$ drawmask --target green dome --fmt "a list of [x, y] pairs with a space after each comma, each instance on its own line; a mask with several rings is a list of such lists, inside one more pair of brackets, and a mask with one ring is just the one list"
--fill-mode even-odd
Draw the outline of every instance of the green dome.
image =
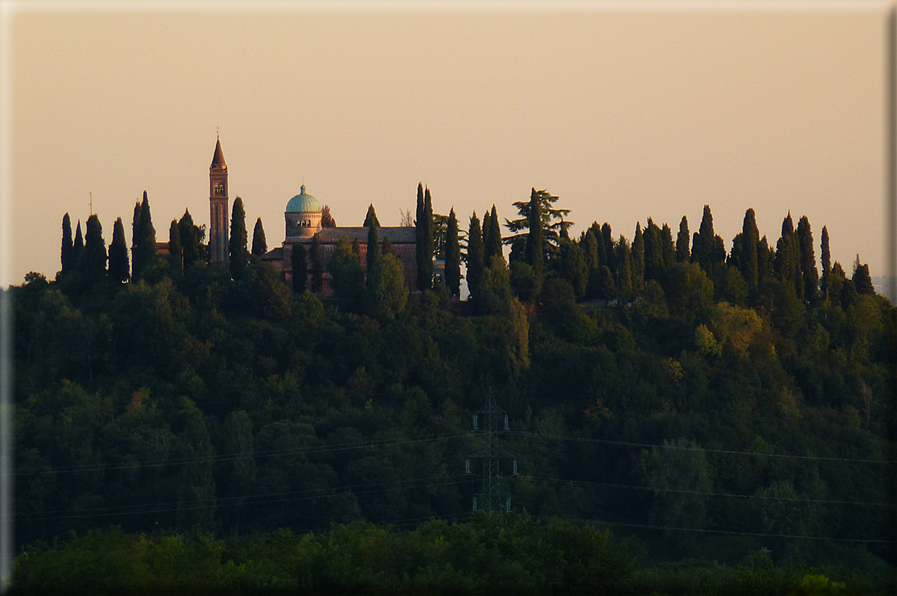
[[301, 185], [300, 194], [295, 196], [290, 199], [286, 207], [286, 213], [313, 212], [321, 212], [322, 210], [320, 203], [315, 197], [306, 193], [304, 185]]

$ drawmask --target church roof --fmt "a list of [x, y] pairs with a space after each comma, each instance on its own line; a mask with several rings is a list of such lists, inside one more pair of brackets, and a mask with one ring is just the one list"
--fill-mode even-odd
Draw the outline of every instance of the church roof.
[[216, 142], [216, 146], [212, 162], [210, 168], [219, 168], [226, 169], [226, 165], [220, 143], [220, 138]]
[[288, 213], [318, 213], [322, 211], [322, 207], [317, 199], [311, 195], [306, 193], [305, 185], [302, 185], [299, 194], [291, 198], [288, 203], [285, 211]]
[[[368, 231], [368, 227], [336, 227], [334, 228], [322, 228], [317, 235], [321, 243], [325, 244], [336, 243], [342, 238], [347, 238], [349, 241], [356, 240], [360, 243], [364, 243], [367, 241]], [[409, 244], [415, 242], [415, 227], [396, 227], [379, 227], [378, 232], [379, 240], [382, 242], [385, 238], [389, 239], [391, 244]]]

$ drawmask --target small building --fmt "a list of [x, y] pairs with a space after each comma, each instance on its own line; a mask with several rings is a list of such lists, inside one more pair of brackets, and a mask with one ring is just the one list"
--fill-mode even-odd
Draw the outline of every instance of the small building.
[[[313, 249], [318, 251], [318, 261], [324, 269], [321, 273], [322, 281], [321, 296], [326, 297], [331, 296], [330, 275], [326, 268], [329, 258], [334, 252], [339, 241], [344, 238], [350, 243], [357, 240], [364, 268], [366, 261], [368, 227], [324, 227], [328, 222], [324, 220], [322, 206], [318, 199], [307, 193], [305, 185], [301, 185], [300, 193], [287, 200], [284, 214], [285, 222], [285, 236], [282, 245], [271, 250], [261, 257], [262, 261], [282, 272], [286, 281], [292, 280], [292, 251], [294, 246], [301, 243], [306, 249], [309, 277], [313, 276]], [[216, 139], [216, 146], [210, 171], [210, 251], [213, 264], [227, 262], [227, 214], [228, 206], [227, 183], [227, 169], [220, 143], [220, 139]], [[380, 243], [388, 239], [403, 266], [406, 286], [412, 291], [416, 291], [416, 243], [414, 227], [382, 227], [378, 229]]]

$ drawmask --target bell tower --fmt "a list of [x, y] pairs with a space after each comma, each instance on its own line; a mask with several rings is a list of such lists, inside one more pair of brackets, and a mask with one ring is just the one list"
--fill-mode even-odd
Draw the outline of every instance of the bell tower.
[[210, 258], [211, 264], [220, 264], [228, 262], [228, 202], [227, 169], [220, 143], [220, 139], [216, 139], [216, 147], [210, 169], [210, 233], [209, 238]]

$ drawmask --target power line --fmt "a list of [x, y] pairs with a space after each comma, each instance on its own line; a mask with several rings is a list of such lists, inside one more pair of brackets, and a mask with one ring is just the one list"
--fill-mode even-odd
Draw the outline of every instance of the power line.
[[[620, 441], [605, 439], [599, 439], [545, 434], [522, 431], [510, 431], [511, 434], [536, 437], [546, 439], [598, 443], [644, 448], [651, 448], [681, 450], [693, 450], [695, 447], [683, 447], [672, 444], [656, 444]], [[835, 461], [855, 463], [895, 464], [897, 462], [889, 460], [873, 459], [842, 458], [819, 456], [797, 455], [755, 452], [715, 449], [700, 447], [705, 453], [715, 453], [741, 455], [749, 455], [757, 457], [770, 457], [807, 460]]]

